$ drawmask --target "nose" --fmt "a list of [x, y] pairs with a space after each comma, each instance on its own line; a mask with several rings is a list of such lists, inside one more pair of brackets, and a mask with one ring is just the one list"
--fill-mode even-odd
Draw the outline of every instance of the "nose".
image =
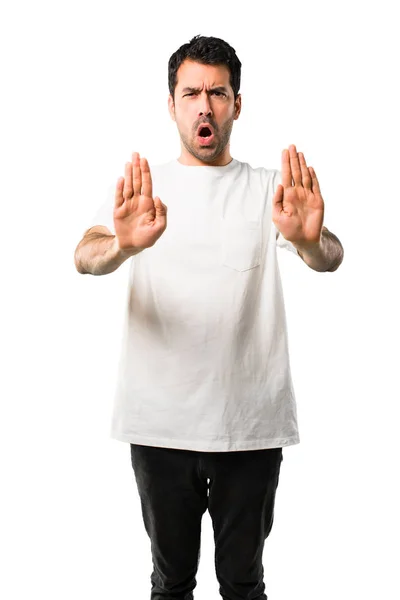
[[205, 93], [200, 96], [199, 116], [204, 116], [204, 115], [208, 116], [212, 114], [212, 111], [208, 94], [206, 93]]

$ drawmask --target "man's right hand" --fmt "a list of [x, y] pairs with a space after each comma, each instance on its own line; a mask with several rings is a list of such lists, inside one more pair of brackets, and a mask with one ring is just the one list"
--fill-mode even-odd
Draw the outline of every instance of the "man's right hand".
[[129, 251], [134, 249], [141, 250], [153, 246], [165, 230], [167, 225], [167, 206], [163, 204], [157, 195], [153, 201], [152, 190], [152, 180], [149, 165], [145, 158], [140, 159], [139, 153], [135, 152], [132, 155], [132, 163], [125, 163], [125, 176], [118, 179], [116, 190], [113, 216], [116, 236], [120, 250]]

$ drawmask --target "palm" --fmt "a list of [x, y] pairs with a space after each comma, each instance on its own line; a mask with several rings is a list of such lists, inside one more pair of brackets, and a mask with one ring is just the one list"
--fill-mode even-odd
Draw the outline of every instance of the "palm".
[[139, 153], [135, 152], [132, 155], [132, 161], [125, 164], [125, 178], [119, 178], [117, 184], [113, 217], [116, 235], [121, 248], [148, 248], [156, 242], [165, 230], [167, 225], [166, 213], [167, 209], [158, 196], [153, 199], [152, 179], [148, 162], [146, 158], [141, 159]]
[[313, 169], [307, 167], [303, 153], [298, 154], [294, 145], [283, 151], [282, 160], [282, 185], [279, 185], [273, 199], [272, 220], [285, 239], [300, 246], [311, 245], [320, 241], [324, 215], [324, 202], [320, 192], [319, 184]]
[[114, 208], [114, 217], [118, 219], [126, 219], [129, 221], [137, 220], [140, 222], [144, 222], [153, 221], [155, 217], [155, 212], [154, 201], [152, 197], [141, 193], [139, 196], [133, 196], [132, 199], [125, 201], [121, 206]]

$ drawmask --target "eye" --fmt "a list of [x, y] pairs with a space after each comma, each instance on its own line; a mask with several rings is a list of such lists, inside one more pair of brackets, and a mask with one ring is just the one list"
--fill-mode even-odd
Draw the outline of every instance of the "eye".
[[[215, 94], [219, 96], [225, 96], [225, 94], [221, 92], [217, 91], [213, 91], [212, 94]], [[192, 96], [195, 94], [191, 93], [188, 93], [183, 96], [184, 97], [188, 96]]]

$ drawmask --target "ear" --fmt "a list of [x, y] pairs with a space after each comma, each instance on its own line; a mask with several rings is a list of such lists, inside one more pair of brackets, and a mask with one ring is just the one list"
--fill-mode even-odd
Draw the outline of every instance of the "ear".
[[171, 94], [169, 94], [168, 99], [168, 109], [171, 117], [174, 122], [175, 120], [175, 109], [174, 102], [173, 98]]
[[241, 110], [241, 94], [238, 94], [238, 95], [235, 101], [235, 113], [234, 120], [237, 120], [240, 114]]

